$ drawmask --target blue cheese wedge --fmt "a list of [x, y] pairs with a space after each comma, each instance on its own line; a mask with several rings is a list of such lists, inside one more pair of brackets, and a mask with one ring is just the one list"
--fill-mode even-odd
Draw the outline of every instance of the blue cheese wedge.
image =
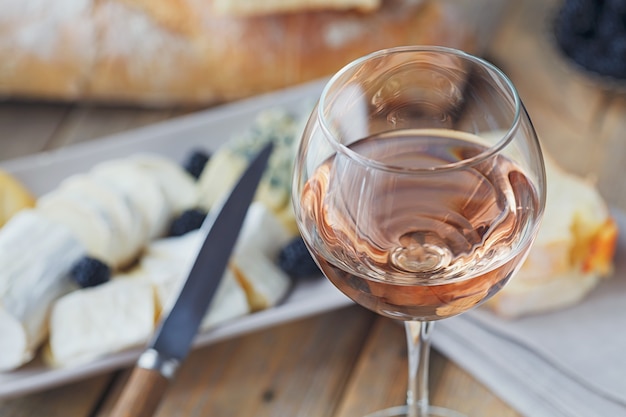
[[[283, 212], [288, 207], [290, 211], [291, 178], [292, 170], [299, 140], [303, 127], [302, 118], [281, 109], [270, 109], [259, 114], [252, 127], [239, 136], [235, 137], [215, 153], [199, 178], [200, 205], [208, 210], [229, 192], [249, 161], [263, 145], [273, 141], [275, 147], [268, 163], [268, 167], [260, 184], [255, 199], [263, 203], [276, 214]], [[282, 219], [287, 224], [293, 220], [285, 215]]]

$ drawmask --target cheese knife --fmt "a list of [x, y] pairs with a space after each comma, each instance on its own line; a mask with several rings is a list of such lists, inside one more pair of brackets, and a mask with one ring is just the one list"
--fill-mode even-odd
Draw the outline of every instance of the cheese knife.
[[269, 158], [273, 146], [270, 142], [257, 154], [223, 203], [219, 210], [211, 210], [201, 228], [206, 231], [206, 237], [199, 251], [196, 259], [172, 309], [158, 327], [153, 337], [136, 363], [131, 375], [114, 407], [110, 417], [148, 417], [153, 415], [177, 369], [188, 353], [199, 326], [207, 310], [223, 276], [243, 222]]

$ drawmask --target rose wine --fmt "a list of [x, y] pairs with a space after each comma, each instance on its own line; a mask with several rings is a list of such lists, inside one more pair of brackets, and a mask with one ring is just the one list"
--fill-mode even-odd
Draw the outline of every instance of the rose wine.
[[323, 163], [306, 182], [301, 195], [301, 217], [304, 237], [324, 273], [336, 287], [359, 304], [380, 314], [399, 319], [436, 320], [461, 313], [489, 298], [504, 285], [525, 257], [535, 231], [533, 227], [538, 205], [538, 195], [533, 185], [520, 168], [509, 159], [500, 155], [477, 159], [475, 163], [454, 168], [452, 164], [480, 155], [487, 150], [482, 140], [469, 134], [446, 130], [408, 130], [392, 132], [360, 140], [350, 145], [346, 153], [340, 152]]

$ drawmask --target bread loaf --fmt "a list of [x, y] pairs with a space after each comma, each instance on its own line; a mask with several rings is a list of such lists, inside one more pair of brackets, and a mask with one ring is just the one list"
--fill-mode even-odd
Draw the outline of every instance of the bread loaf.
[[377, 9], [381, 5], [381, 0], [266, 0], [262, 1], [254, 0], [213, 0], [213, 8], [218, 15], [230, 15], [249, 16], [285, 12], [297, 12], [305, 10], [341, 10], [356, 9], [362, 11], [372, 11]]
[[386, 0], [373, 12], [326, 10], [244, 17], [216, 15], [211, 0], [59, 0], [51, 3], [41, 0], [0, 0], [0, 96], [44, 98], [58, 100], [85, 100], [113, 103], [134, 103], [153, 106], [164, 105], [203, 105], [241, 98], [330, 75], [353, 59], [378, 49], [407, 44], [435, 44], [451, 46], [475, 52], [475, 43], [470, 25], [448, 3], [432, 0]]

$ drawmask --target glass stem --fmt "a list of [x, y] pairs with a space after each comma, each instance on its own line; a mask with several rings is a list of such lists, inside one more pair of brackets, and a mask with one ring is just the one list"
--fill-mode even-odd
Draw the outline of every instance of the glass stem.
[[407, 339], [408, 353], [408, 366], [407, 417], [428, 417], [429, 401], [428, 385], [429, 381], [429, 362], [431, 339], [431, 334], [434, 326], [434, 322], [404, 321]]

